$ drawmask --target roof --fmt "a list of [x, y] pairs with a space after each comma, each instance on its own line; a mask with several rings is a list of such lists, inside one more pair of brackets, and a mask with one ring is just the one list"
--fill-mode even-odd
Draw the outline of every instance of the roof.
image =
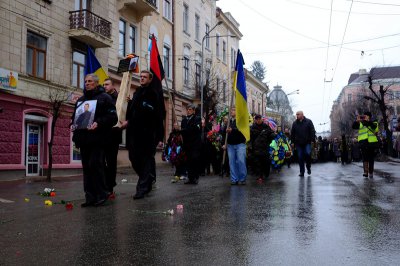
[[369, 81], [368, 80], [368, 75], [371, 75], [373, 81], [374, 80], [389, 79], [400, 78], [400, 66], [394, 66], [390, 67], [377, 67], [371, 68], [370, 72], [361, 72], [352, 73], [349, 78], [348, 83], [348, 85], [353, 84], [365, 82]]

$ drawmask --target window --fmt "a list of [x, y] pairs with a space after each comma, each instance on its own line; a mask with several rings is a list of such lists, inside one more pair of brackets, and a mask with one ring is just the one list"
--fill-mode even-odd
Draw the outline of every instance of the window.
[[136, 47], [135, 48], [136, 32], [136, 28], [131, 25], [129, 27], [129, 53], [135, 53]]
[[188, 29], [189, 29], [188, 25], [189, 21], [188, 23], [189, 17], [189, 8], [188, 6], [184, 4], [183, 17], [183, 31], [186, 33], [188, 33]]
[[165, 76], [169, 78], [171, 77], [170, 72], [170, 47], [166, 45], [164, 45], [163, 50], [163, 56], [164, 60], [163, 64], [165, 75]]
[[200, 77], [201, 67], [199, 63], [196, 63], [195, 66], [195, 76], [196, 84], [196, 88], [199, 88], [201, 91]]
[[358, 100], [359, 101], [363, 99], [363, 95], [362, 94], [358, 94], [357, 96]]
[[[210, 49], [210, 43], [209, 38], [206, 38], [205, 41], [205, 47], [208, 49]], [[205, 29], [205, 34], [207, 35], [210, 29], [210, 27], [207, 23], [205, 26], [206, 31]]]
[[122, 20], [119, 20], [119, 50], [118, 52], [119, 56], [124, 57], [125, 57], [126, 53], [126, 45], [125, 41], [126, 35], [126, 22]]
[[85, 59], [86, 55], [85, 54], [78, 51], [73, 51], [73, 62], [72, 81], [72, 86], [82, 89], [84, 88], [84, 79], [85, 73], [84, 75]]
[[31, 32], [28, 32], [27, 37], [27, 51], [26, 66], [26, 70], [27, 74], [36, 77], [44, 79], [46, 78], [46, 74], [45, 70], [46, 66], [47, 39], [46, 38]]
[[88, 9], [86, 10], [91, 10], [91, 1], [89, 0], [75, 0], [75, 6], [74, 4], [75, 10], [83, 10]]
[[171, 0], [164, 0], [164, 5], [163, 14], [165, 18], [171, 21], [172, 19], [171, 13], [172, 8], [171, 4]]
[[231, 67], [234, 68], [236, 67], [236, 53], [235, 49], [231, 48]]
[[352, 100], [352, 94], [348, 94], [348, 102], [351, 102]]
[[227, 63], [226, 62], [226, 43], [224, 40], [222, 43], [222, 47], [223, 55], [222, 53], [223, 58], [223, 62]]
[[219, 86], [220, 80], [217, 76], [216, 81], [216, 89], [217, 95], [218, 95], [220, 91], [219, 90]]
[[219, 48], [220, 44], [219, 45], [220, 41], [220, 37], [217, 33], [216, 38], [216, 55], [218, 59], [220, 56], [220, 50], [219, 52], [220, 48], [219, 50], [220, 46]]
[[189, 85], [189, 57], [185, 56], [184, 59], [184, 85]]
[[200, 40], [200, 19], [199, 15], [196, 14], [195, 17], [195, 38], [196, 40]]
[[389, 99], [390, 100], [394, 100], [394, 98], [395, 98], [393, 93], [388, 93]]

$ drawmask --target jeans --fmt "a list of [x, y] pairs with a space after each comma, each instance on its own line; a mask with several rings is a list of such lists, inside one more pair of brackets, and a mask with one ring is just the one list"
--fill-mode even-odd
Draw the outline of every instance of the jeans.
[[233, 145], [228, 144], [227, 147], [229, 162], [230, 170], [231, 182], [241, 182], [246, 180], [247, 173], [246, 162], [246, 144], [242, 143], [241, 144]]
[[300, 169], [300, 173], [303, 174], [304, 174], [305, 170], [304, 164], [306, 164], [306, 168], [309, 169], [311, 169], [311, 144], [307, 144], [304, 146], [296, 145], [296, 148], [298, 156], [298, 161]]

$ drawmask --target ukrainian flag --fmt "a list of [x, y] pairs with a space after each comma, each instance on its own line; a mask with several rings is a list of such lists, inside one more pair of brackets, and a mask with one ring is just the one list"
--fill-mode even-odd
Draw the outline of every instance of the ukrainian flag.
[[88, 74], [92, 74], [92, 73], [98, 76], [99, 78], [99, 85], [103, 85], [105, 79], [109, 77], [108, 76], [97, 59], [93, 52], [89, 46], [87, 46], [87, 50], [88, 50], [86, 59], [85, 72], [85, 76]]
[[251, 140], [250, 139], [249, 110], [248, 112], [247, 100], [246, 85], [244, 69], [243, 67], [244, 63], [243, 57], [239, 49], [238, 51], [234, 76], [234, 82], [233, 87], [235, 91], [236, 118], [236, 124], [239, 131], [243, 134], [247, 141]]

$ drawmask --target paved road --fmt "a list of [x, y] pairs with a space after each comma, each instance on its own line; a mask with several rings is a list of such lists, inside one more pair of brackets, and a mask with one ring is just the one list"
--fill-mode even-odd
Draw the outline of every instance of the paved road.
[[[136, 179], [128, 168], [121, 170], [117, 180], [126, 178], [129, 182], [117, 185], [117, 198], [105, 207], [80, 209], [83, 198], [81, 179], [49, 183], [0, 182], [0, 239], [0, 265], [399, 265], [400, 225], [400, 174], [394, 170], [396, 166], [382, 163], [378, 168], [389, 169], [390, 176], [382, 172], [372, 180], [363, 179], [360, 166], [355, 164], [343, 166], [333, 163], [313, 165], [313, 174], [299, 179], [297, 165], [273, 175], [265, 183], [258, 183], [250, 176], [246, 186], [229, 186], [229, 179], [216, 176], [203, 177], [198, 185], [185, 185], [181, 182], [173, 184], [169, 180], [174, 170], [164, 166], [158, 168], [157, 189], [148, 197], [139, 201], [132, 200]], [[44, 197], [36, 195], [46, 187], [55, 188], [57, 194], [52, 201], [74, 200], [75, 208], [68, 212], [63, 205], [44, 206]], [[171, 216], [160, 213], [174, 208], [175, 214]], [[176, 205], [183, 205], [183, 210], [177, 212]]]

